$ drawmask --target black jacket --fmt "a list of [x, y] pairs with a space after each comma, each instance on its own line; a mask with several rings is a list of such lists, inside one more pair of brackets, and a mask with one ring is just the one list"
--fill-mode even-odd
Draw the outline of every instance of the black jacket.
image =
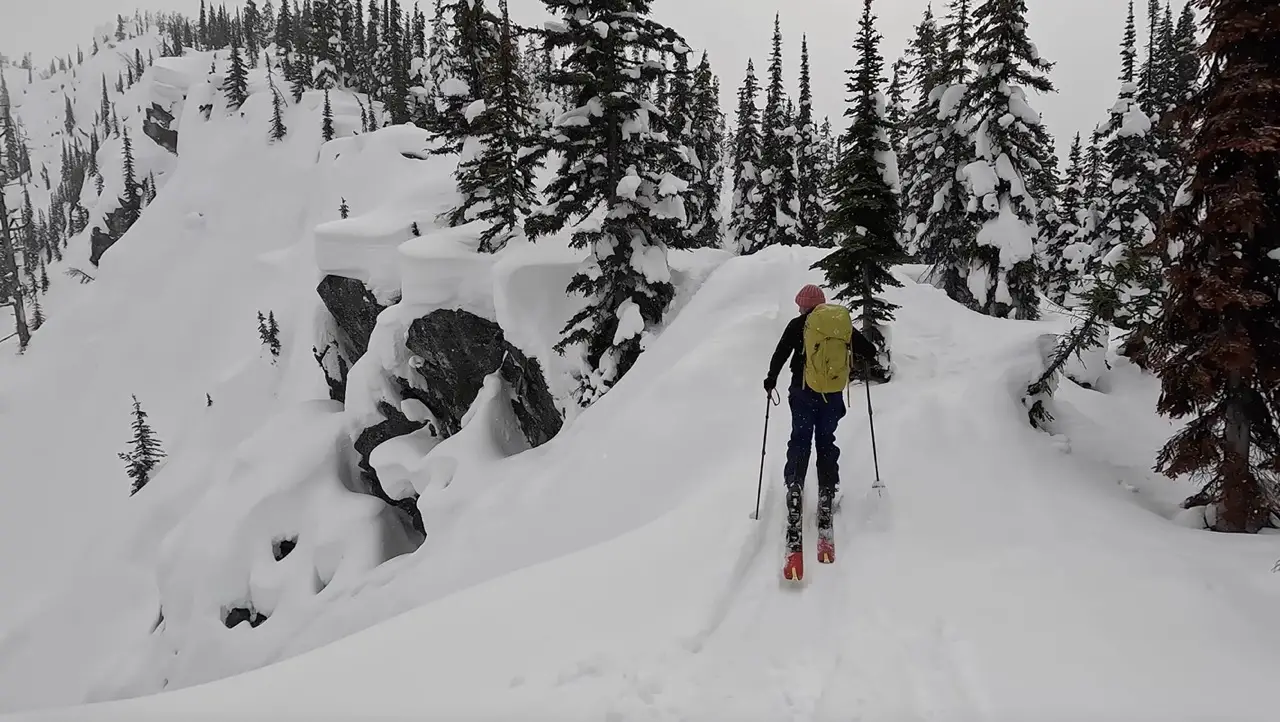
[[[805, 352], [803, 340], [804, 326], [808, 311], [791, 320], [784, 331], [772, 357], [767, 381], [773, 387], [789, 355], [792, 378], [790, 388], [794, 389], [803, 387], [803, 378], [805, 362]], [[854, 327], [851, 339], [851, 349], [855, 355], [873, 361], [878, 353], [877, 347]]]

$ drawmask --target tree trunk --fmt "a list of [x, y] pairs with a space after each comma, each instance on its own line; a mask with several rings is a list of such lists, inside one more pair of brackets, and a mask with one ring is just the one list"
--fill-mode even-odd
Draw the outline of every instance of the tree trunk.
[[1240, 377], [1239, 372], [1230, 372], [1226, 394], [1223, 460], [1220, 470], [1221, 488], [1218, 500], [1215, 529], [1222, 532], [1257, 533], [1267, 522], [1267, 515], [1260, 485], [1250, 462], [1251, 440], [1251, 421], [1248, 412], [1253, 391]]

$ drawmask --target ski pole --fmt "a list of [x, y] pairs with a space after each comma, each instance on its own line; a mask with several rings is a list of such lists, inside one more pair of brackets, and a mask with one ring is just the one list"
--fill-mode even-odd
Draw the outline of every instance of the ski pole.
[[[869, 358], [864, 358], [864, 368], [869, 424], [873, 455], [873, 461], [875, 469], [875, 481], [872, 488], [876, 490], [878, 496], [882, 496], [884, 485], [881, 479], [878, 463], [878, 454], [875, 435], [873, 410], [870, 387], [871, 379]], [[871, 270], [869, 264], [864, 264], [862, 271], [864, 286], [865, 298], [869, 308], [873, 296], [871, 280]], [[869, 313], [866, 319], [866, 327], [869, 332], [871, 323]]]
[[751, 518], [754, 520], [759, 520], [760, 505], [763, 485], [763, 474], [767, 449], [768, 428], [771, 406], [777, 406], [780, 402], [780, 397], [775, 400], [774, 396], [777, 391], [769, 391], [766, 398], [766, 409], [760, 471], [755, 512]]
[[864, 372], [866, 375], [865, 387], [866, 385], [867, 404], [870, 434], [871, 438], [875, 471], [875, 480], [873, 487], [877, 492], [878, 495], [883, 495], [881, 491], [884, 487], [880, 474], [878, 463], [878, 455], [874, 425], [874, 418], [870, 387], [870, 365], [869, 360], [864, 360]]

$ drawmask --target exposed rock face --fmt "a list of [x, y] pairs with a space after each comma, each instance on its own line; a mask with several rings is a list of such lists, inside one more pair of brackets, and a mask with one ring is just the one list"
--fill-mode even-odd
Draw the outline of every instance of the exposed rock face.
[[[360, 456], [359, 465], [362, 477], [369, 486], [369, 493], [403, 512], [407, 517], [412, 527], [421, 534], [425, 534], [425, 529], [417, 503], [416, 496], [398, 500], [392, 499], [385, 491], [370, 460], [373, 450], [385, 441], [412, 433], [423, 428], [427, 423], [410, 421], [399, 410], [384, 402], [379, 405], [379, 410], [386, 420], [364, 430], [355, 441], [354, 448]], [[401, 390], [407, 398], [422, 395], [401, 382]]]
[[349, 364], [353, 364], [367, 352], [369, 340], [376, 325], [377, 317], [386, 307], [379, 304], [371, 292], [358, 280], [328, 274], [318, 285], [317, 291], [327, 309], [345, 336], [340, 342], [342, 351]]
[[406, 346], [424, 362], [417, 370], [424, 378], [428, 389], [421, 399], [442, 426], [443, 435], [450, 436], [461, 429], [461, 421], [480, 392], [485, 377], [499, 370], [513, 391], [513, 409], [523, 432], [532, 447], [546, 443], [560, 431], [563, 420], [548, 389], [539, 365], [507, 341], [499, 324], [466, 311], [441, 309], [416, 320], [410, 327]]
[[91, 232], [91, 248], [90, 261], [94, 266], [98, 265], [101, 258], [106, 251], [114, 244], [115, 240], [100, 228], [94, 227]]
[[172, 114], [154, 102], [147, 110], [143, 126], [144, 134], [171, 153], [177, 156], [178, 140], [178, 133], [169, 127], [174, 118]]

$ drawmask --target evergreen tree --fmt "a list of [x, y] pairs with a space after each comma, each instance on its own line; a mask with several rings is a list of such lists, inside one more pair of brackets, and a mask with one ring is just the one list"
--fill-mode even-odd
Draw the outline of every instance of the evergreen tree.
[[729, 224], [731, 239], [741, 252], [750, 252], [764, 246], [764, 237], [757, 235], [756, 215], [759, 211], [761, 198], [759, 182], [761, 144], [760, 112], [755, 100], [760, 91], [755, 74], [753, 62], [749, 59], [746, 77], [738, 95], [739, 102], [736, 119], [736, 131], [733, 143], [733, 163], [734, 185]]
[[123, 195], [119, 198], [120, 210], [120, 224], [116, 234], [116, 238], [122, 236], [137, 220], [141, 214], [142, 196], [139, 183], [137, 181], [131, 140], [126, 126], [123, 130], [122, 138], [123, 150]]
[[1158, 411], [1174, 418], [1193, 417], [1168, 443], [1158, 457], [1156, 469], [1172, 477], [1189, 475], [1205, 485], [1186, 505], [1208, 504], [1216, 512], [1208, 517], [1213, 529], [1225, 532], [1255, 532], [1272, 523], [1280, 509], [1280, 491], [1275, 472], [1280, 460], [1280, 396], [1280, 335], [1274, 333], [1280, 318], [1275, 279], [1280, 277], [1280, 263], [1275, 254], [1280, 225], [1280, 138], [1258, 130], [1276, 126], [1275, 86], [1280, 77], [1280, 28], [1274, 21], [1274, 5], [1243, 0], [1201, 1], [1209, 31], [1203, 50], [1208, 60], [1205, 87], [1187, 103], [1182, 127], [1193, 128], [1193, 177], [1160, 230], [1159, 243], [1173, 252], [1169, 296], [1152, 342], [1162, 388]]
[[274, 311], [269, 311], [266, 327], [268, 347], [273, 357], [278, 359], [281, 352], [281, 342], [279, 336], [280, 330], [274, 315]]
[[495, 30], [499, 21], [486, 7], [484, 0], [450, 0], [446, 5], [452, 16], [452, 46], [447, 55], [448, 61], [440, 70], [437, 106], [435, 111], [427, 120], [427, 130], [438, 140], [438, 153], [456, 153], [461, 151], [463, 140], [469, 135], [467, 110], [486, 97], [485, 68], [494, 61], [494, 57], [500, 49]]
[[713, 73], [708, 55], [704, 53], [694, 76], [694, 89], [695, 103], [691, 144], [701, 167], [692, 189], [695, 211], [690, 217], [692, 244], [697, 247], [721, 247], [722, 241], [721, 192], [724, 184], [725, 166], [724, 160], [725, 122], [724, 115], [720, 108], [720, 89], [718, 80]]
[[209, 29], [207, 20], [205, 0], [201, 0], [201, 6], [198, 23], [198, 40], [197, 49], [202, 50], [210, 49]]
[[284, 99], [280, 90], [276, 88], [271, 72], [269, 62], [268, 65], [268, 85], [272, 95], [272, 102], [273, 108], [271, 124], [269, 136], [274, 143], [283, 140], [287, 133], [287, 129], [283, 121], [283, 111]]
[[64, 95], [65, 106], [64, 113], [64, 127], [67, 134], [69, 135], [73, 133], [76, 123], [73, 108], [69, 97]]
[[823, 231], [824, 218], [821, 189], [823, 182], [819, 133], [814, 117], [810, 66], [807, 37], [802, 40], [802, 55], [799, 106], [799, 111], [796, 119], [795, 152], [798, 212], [797, 217], [797, 241], [799, 245], [810, 246], [819, 245]]
[[1175, 55], [1174, 71], [1176, 75], [1176, 93], [1173, 101], [1179, 105], [1192, 96], [1197, 88], [1200, 72], [1200, 60], [1197, 52], [1196, 17], [1192, 5], [1189, 1], [1184, 7], [1176, 28], [1174, 41]]
[[469, 126], [470, 135], [455, 176], [464, 202], [450, 213], [449, 222], [453, 227], [476, 219], [488, 223], [480, 238], [479, 251], [491, 253], [500, 250], [515, 235], [522, 220], [529, 213], [535, 199], [535, 172], [542, 162], [543, 153], [528, 151], [535, 143], [530, 118], [533, 112], [528, 105], [528, 87], [519, 67], [519, 46], [510, 20], [506, 0], [501, 1], [500, 37], [497, 52], [485, 70], [487, 76], [485, 85], [491, 93], [484, 110], [473, 119]]
[[[1028, 390], [1029, 395], [1040, 400], [1032, 411], [1032, 422], [1041, 426], [1050, 418], [1042, 403], [1052, 392], [1058, 375], [1069, 360], [1090, 349], [1107, 345], [1112, 323], [1130, 331], [1124, 354], [1143, 357], [1146, 333], [1161, 300], [1160, 263], [1150, 250], [1155, 234], [1155, 221], [1160, 215], [1157, 174], [1161, 169], [1151, 134], [1152, 123], [1137, 99], [1140, 91], [1136, 73], [1136, 34], [1133, 1], [1130, 0], [1126, 27], [1121, 46], [1120, 94], [1107, 124], [1101, 129], [1095, 144], [1104, 146], [1112, 182], [1103, 185], [1091, 211], [1097, 216], [1085, 223], [1085, 228], [1059, 229], [1060, 239], [1081, 239], [1067, 248], [1065, 262], [1070, 264], [1088, 252], [1087, 274], [1077, 292], [1081, 299], [1080, 319], [1072, 331], [1060, 338], [1045, 373]], [[1079, 166], [1079, 138], [1073, 151], [1074, 165]]]
[[339, 86], [339, 74], [342, 40], [339, 36], [337, 18], [331, 0], [313, 0], [311, 15], [311, 36], [312, 45], [309, 52], [314, 61], [314, 69], [312, 75], [312, 87], [321, 90], [329, 90]]
[[1041, 125], [1040, 116], [1027, 104], [1025, 88], [1044, 94], [1055, 91], [1046, 74], [1053, 65], [1040, 57], [1028, 39], [1025, 0], [985, 0], [974, 12], [976, 50], [975, 63], [988, 71], [976, 76], [965, 97], [971, 140], [979, 158], [962, 169], [969, 201], [980, 227], [968, 251], [965, 273], [979, 311], [996, 317], [1039, 318], [1035, 245], [1041, 236], [1040, 217], [1042, 198], [1036, 196], [1037, 187], [1032, 183], [1036, 172], [1050, 165], [1043, 141], [1033, 129]]
[[105, 132], [109, 133], [113, 131], [110, 124], [110, 119], [112, 115], [112, 106], [108, 94], [107, 82], [104, 74], [102, 77], [102, 94], [100, 108], [100, 115]]
[[248, 99], [247, 70], [238, 43], [232, 45], [230, 60], [230, 68], [222, 86], [229, 108], [237, 111]]
[[131, 495], [136, 494], [149, 482], [156, 467], [165, 456], [160, 443], [148, 421], [148, 415], [142, 408], [136, 396], [133, 396], [133, 437], [130, 451], [117, 456], [126, 463], [126, 472], [132, 483]]
[[246, 0], [242, 21], [243, 25], [244, 45], [247, 54], [252, 64], [256, 65], [259, 51], [262, 46], [262, 39], [261, 16], [254, 0]]
[[950, 13], [929, 46], [924, 43], [930, 18], [927, 14], [917, 37], [922, 52], [928, 50], [933, 55], [921, 57], [917, 71], [922, 92], [912, 115], [912, 127], [908, 134], [910, 172], [902, 243], [930, 267], [925, 279], [943, 289], [952, 299], [976, 309], [979, 305], [968, 283], [970, 260], [977, 224], [967, 209], [964, 188], [958, 180], [960, 172], [973, 159], [974, 145], [966, 132], [968, 120], [960, 102], [968, 89], [969, 57], [975, 39], [969, 0], [952, 0]]
[[[887, 286], [903, 286], [891, 273], [891, 267], [907, 258], [897, 239], [899, 209], [897, 160], [890, 142], [890, 125], [880, 95], [883, 66], [871, 0], [865, 0], [856, 43], [858, 66], [848, 72], [849, 107], [845, 114], [852, 122], [843, 144], [844, 151], [830, 178], [831, 207], [822, 240], [839, 248], [814, 266], [825, 271], [828, 285], [836, 290], [835, 299], [846, 301], [862, 321], [864, 334], [881, 348], [885, 344], [881, 326], [891, 320], [896, 306], [876, 296]], [[881, 367], [872, 373], [885, 379], [887, 372]]]
[[1066, 186], [1058, 211], [1059, 221], [1046, 255], [1048, 256], [1044, 284], [1048, 297], [1057, 304], [1064, 304], [1075, 285], [1083, 268], [1079, 259], [1075, 258], [1069, 251], [1075, 244], [1081, 229], [1079, 216], [1085, 206], [1086, 174], [1081, 135], [1077, 132], [1070, 150], [1066, 178]]
[[891, 83], [888, 90], [887, 104], [887, 120], [889, 124], [890, 136], [890, 143], [896, 154], [901, 152], [905, 147], [904, 143], [907, 130], [907, 112], [904, 83], [906, 82], [907, 64], [905, 60], [901, 58], [893, 64]]
[[[675, 293], [665, 255], [668, 245], [681, 242], [687, 182], [663, 169], [680, 166], [682, 149], [668, 137], [669, 123], [645, 98], [646, 89], [664, 69], [638, 61], [644, 50], [667, 55], [689, 51], [678, 33], [650, 19], [651, 0], [543, 0], [558, 20], [545, 31], [550, 44], [570, 49], [563, 67], [552, 75], [552, 83], [575, 92], [573, 106], [545, 136], [545, 147], [564, 159], [548, 188], [549, 207], [527, 220], [527, 232], [535, 238], [559, 231], [574, 219], [584, 221], [603, 205], [608, 210], [598, 223], [577, 225], [571, 244], [591, 250], [591, 257], [569, 285], [568, 292], [587, 298], [585, 308], [571, 319], [556, 350], [580, 352], [584, 367], [576, 396], [581, 405], [589, 405], [628, 372], [641, 353], [646, 332], [660, 324]], [[610, 32], [598, 32], [602, 23]]]
[[274, 42], [282, 64], [282, 68], [286, 67], [289, 61], [289, 54], [293, 49], [293, 38], [295, 33], [294, 22], [289, 0], [282, 0], [275, 28]]
[[795, 169], [795, 159], [793, 153], [794, 129], [789, 128], [783, 79], [782, 35], [780, 17], [776, 17], [765, 107], [761, 125], [761, 169], [757, 180], [760, 199], [750, 235], [759, 240], [761, 244], [746, 250], [753, 252], [767, 245], [796, 243], [795, 219], [798, 214]]
[[331, 104], [328, 90], [324, 90], [324, 103], [322, 117], [322, 139], [326, 142], [333, 140], [335, 135], [335, 131]]

